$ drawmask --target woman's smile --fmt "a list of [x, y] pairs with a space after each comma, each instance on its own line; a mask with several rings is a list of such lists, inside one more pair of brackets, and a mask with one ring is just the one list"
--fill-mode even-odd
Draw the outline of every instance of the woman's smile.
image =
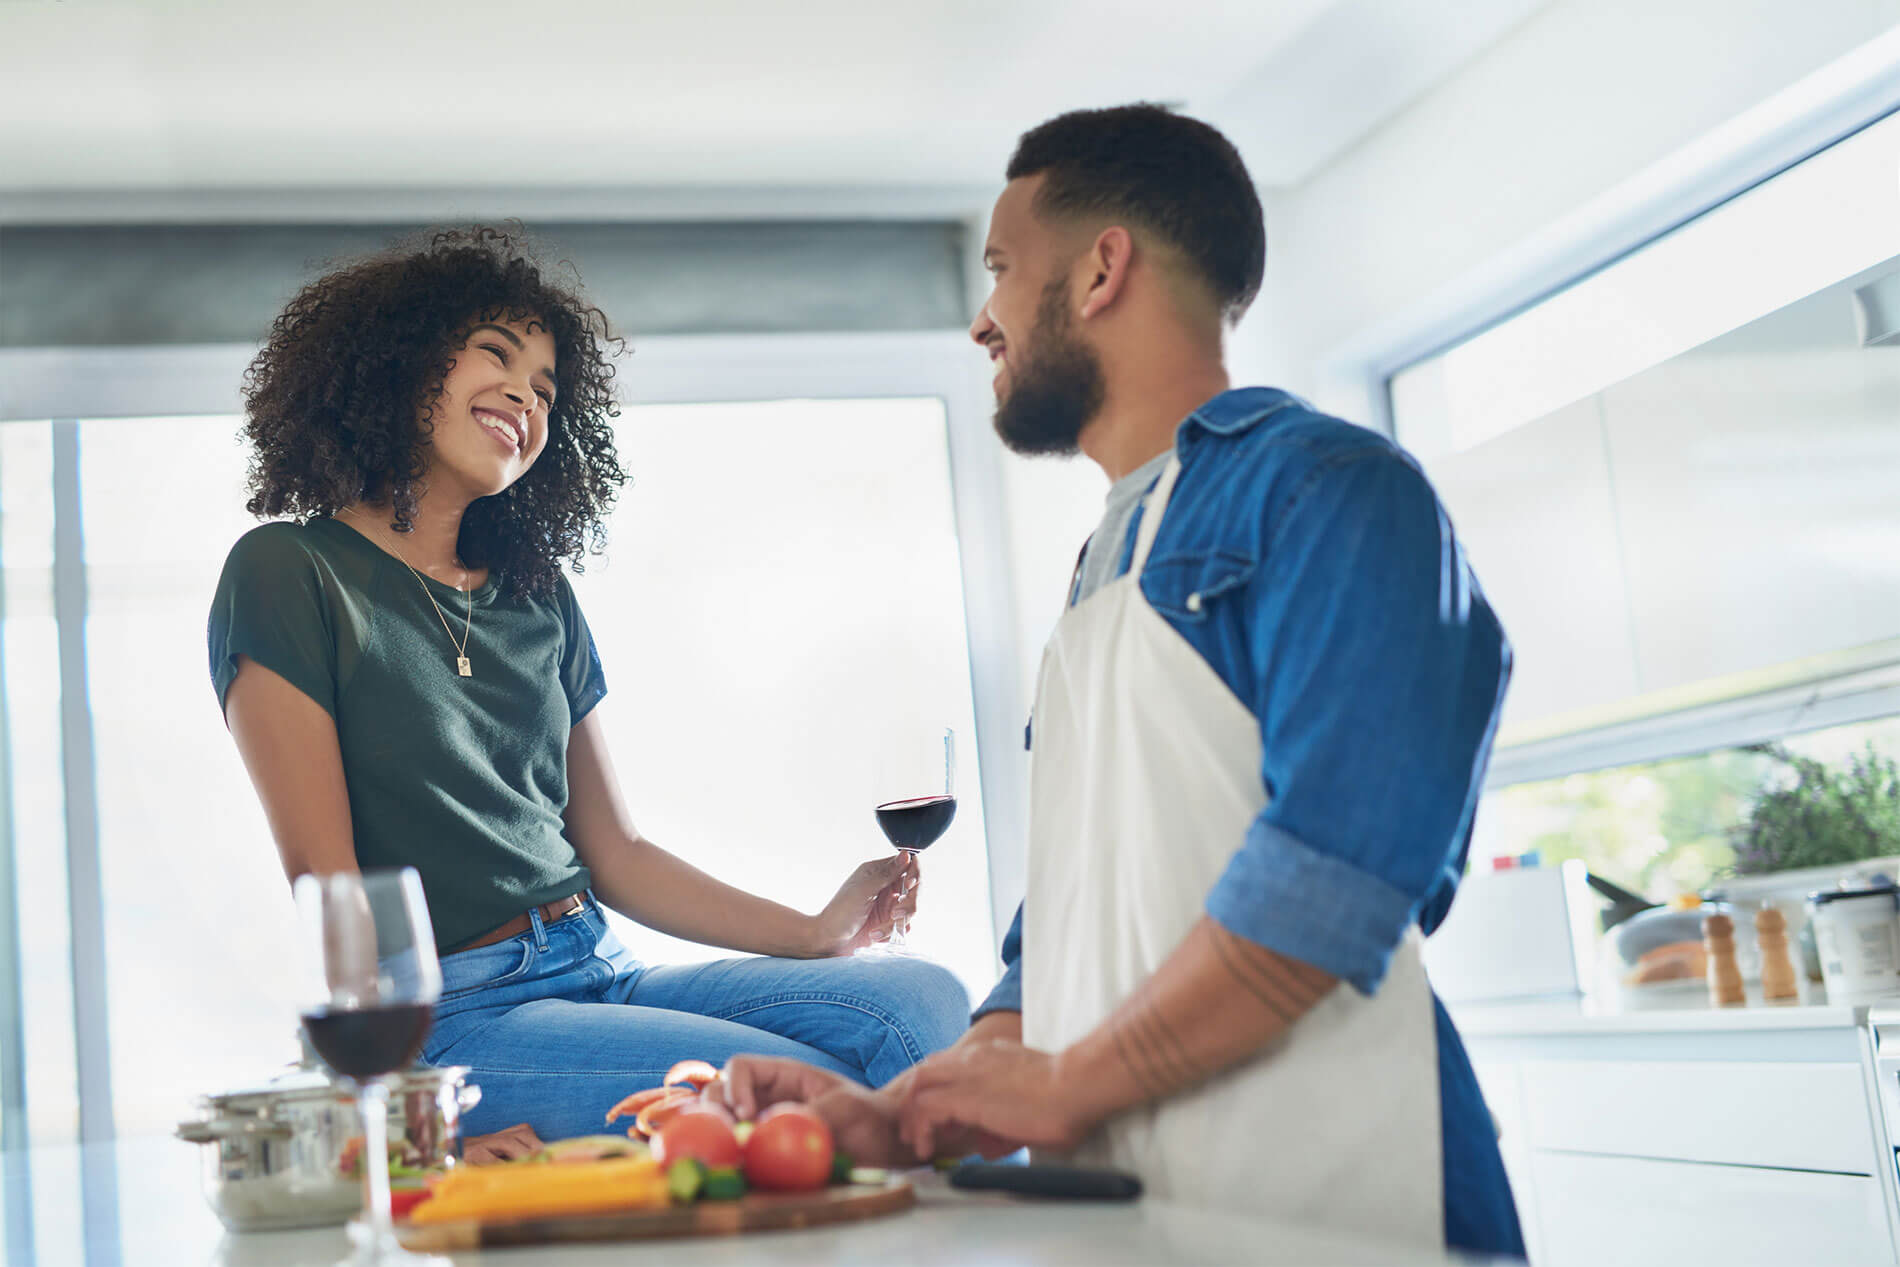
[[506, 451], [512, 454], [519, 454], [525, 446], [527, 433], [526, 423], [520, 416], [494, 409], [477, 406], [472, 411], [474, 418], [493, 434]]

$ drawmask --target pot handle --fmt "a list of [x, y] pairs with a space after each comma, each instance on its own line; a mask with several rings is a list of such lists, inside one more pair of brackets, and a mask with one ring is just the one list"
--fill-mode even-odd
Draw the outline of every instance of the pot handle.
[[289, 1138], [293, 1133], [292, 1128], [286, 1123], [257, 1119], [249, 1120], [216, 1119], [210, 1121], [181, 1123], [176, 1130], [176, 1137], [188, 1143], [201, 1144], [242, 1137], [259, 1138]]
[[459, 1111], [466, 1112], [479, 1104], [482, 1098], [482, 1090], [478, 1085], [466, 1084], [457, 1089], [457, 1103]]

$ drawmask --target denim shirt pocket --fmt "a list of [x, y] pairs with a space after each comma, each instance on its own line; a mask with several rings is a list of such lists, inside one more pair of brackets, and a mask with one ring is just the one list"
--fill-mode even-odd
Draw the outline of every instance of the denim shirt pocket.
[[1242, 589], [1254, 572], [1258, 562], [1247, 555], [1229, 550], [1183, 552], [1149, 560], [1139, 580], [1143, 594], [1156, 610], [1171, 620], [1193, 622], [1204, 621], [1220, 599]]

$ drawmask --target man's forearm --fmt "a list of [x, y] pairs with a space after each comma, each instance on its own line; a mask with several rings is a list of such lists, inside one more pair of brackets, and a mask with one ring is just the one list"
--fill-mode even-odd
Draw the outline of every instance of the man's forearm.
[[1293, 1025], [1338, 983], [1331, 975], [1228, 932], [1214, 920], [1204, 915], [1155, 973], [1100, 1025], [1057, 1057], [1063, 1085], [1078, 1088], [1090, 1121], [1098, 1121], [1135, 1105], [1175, 1094], [1251, 1057]]
[[995, 1010], [987, 1013], [974, 1022], [958, 1042], [963, 1043], [1001, 1039], [1020, 1043], [1022, 1035], [1022, 1015], [1020, 1011], [1006, 1010]]

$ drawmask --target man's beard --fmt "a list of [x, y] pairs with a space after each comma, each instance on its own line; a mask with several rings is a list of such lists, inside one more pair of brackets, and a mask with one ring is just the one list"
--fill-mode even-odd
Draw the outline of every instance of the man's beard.
[[1106, 390], [1098, 353], [1077, 336], [1067, 300], [1067, 280], [1057, 279], [1045, 287], [1039, 302], [1036, 321], [1020, 361], [1010, 368], [1009, 394], [997, 406], [993, 426], [1008, 449], [1019, 454], [1072, 456], [1079, 451], [1079, 435], [1102, 408]]

